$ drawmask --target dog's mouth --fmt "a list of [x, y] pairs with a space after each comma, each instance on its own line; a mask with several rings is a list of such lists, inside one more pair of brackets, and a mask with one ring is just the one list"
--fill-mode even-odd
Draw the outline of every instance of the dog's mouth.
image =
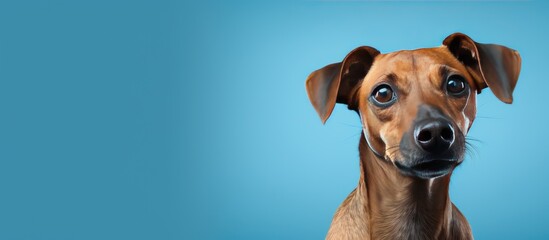
[[414, 176], [425, 179], [435, 178], [443, 176], [449, 174], [458, 163], [458, 160], [448, 159], [435, 159], [431, 160], [425, 160], [418, 163], [410, 166], [406, 166], [397, 161], [394, 162], [397, 168], [405, 174], [410, 176]]

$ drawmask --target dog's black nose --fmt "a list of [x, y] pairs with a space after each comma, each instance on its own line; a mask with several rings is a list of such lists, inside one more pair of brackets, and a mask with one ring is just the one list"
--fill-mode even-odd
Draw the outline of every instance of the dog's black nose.
[[453, 143], [455, 138], [455, 134], [451, 124], [445, 120], [435, 120], [421, 123], [417, 125], [414, 131], [415, 138], [415, 142], [424, 150], [430, 153], [441, 153], [449, 149]]

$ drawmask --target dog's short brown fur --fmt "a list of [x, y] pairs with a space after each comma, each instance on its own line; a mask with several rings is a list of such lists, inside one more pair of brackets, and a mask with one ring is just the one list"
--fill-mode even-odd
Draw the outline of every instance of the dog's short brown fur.
[[[351, 51], [342, 62], [329, 65], [312, 73], [307, 79], [306, 86], [310, 100], [324, 123], [328, 119], [336, 103], [343, 103], [359, 114], [363, 128], [359, 146], [361, 174], [357, 188], [350, 194], [337, 211], [327, 235], [327, 239], [473, 239], [472, 232], [466, 219], [451, 202], [448, 195], [450, 177], [454, 168], [462, 162], [465, 149], [465, 137], [475, 118], [476, 110], [476, 94], [488, 86], [502, 102], [511, 103], [513, 91], [520, 71], [521, 59], [517, 51], [499, 45], [478, 43], [460, 32], [447, 37], [440, 47], [411, 50], [382, 54], [374, 48], [363, 46]], [[375, 95], [392, 88], [393, 95]], [[454, 89], [448, 85], [459, 83], [460, 79], [463, 84]], [[384, 100], [392, 96], [392, 102], [379, 102], [378, 98]], [[468, 92], [464, 92], [454, 93], [463, 88]]]

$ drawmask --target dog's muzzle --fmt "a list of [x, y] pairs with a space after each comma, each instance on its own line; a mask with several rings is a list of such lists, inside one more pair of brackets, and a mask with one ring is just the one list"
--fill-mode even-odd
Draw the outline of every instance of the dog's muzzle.
[[427, 119], [416, 122], [413, 128], [413, 132], [402, 138], [401, 145], [401, 154], [405, 161], [393, 161], [397, 168], [407, 175], [426, 179], [440, 177], [448, 174], [460, 163], [463, 153], [464, 137], [460, 131], [456, 132], [451, 122], [443, 118], [438, 118], [434, 119]]

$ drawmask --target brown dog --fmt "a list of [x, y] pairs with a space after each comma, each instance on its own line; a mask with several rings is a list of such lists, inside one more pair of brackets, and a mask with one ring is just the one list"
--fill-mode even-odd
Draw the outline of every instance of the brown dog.
[[453, 169], [462, 162], [465, 149], [465, 137], [475, 118], [476, 110], [476, 94], [488, 86], [499, 99], [507, 104], [512, 102], [512, 93], [519, 76], [521, 59], [517, 51], [499, 45], [478, 43], [460, 32], [447, 37], [439, 47], [380, 54], [376, 49], [364, 46], [356, 48], [348, 54], [342, 62], [329, 65], [312, 73], [306, 81], [307, 94], [323, 123], [328, 119], [336, 103], [343, 103], [360, 115], [363, 130], [359, 145], [361, 173], [358, 185], [337, 210], [326, 239], [473, 239], [472, 232], [466, 219], [449, 199], [449, 181]]

